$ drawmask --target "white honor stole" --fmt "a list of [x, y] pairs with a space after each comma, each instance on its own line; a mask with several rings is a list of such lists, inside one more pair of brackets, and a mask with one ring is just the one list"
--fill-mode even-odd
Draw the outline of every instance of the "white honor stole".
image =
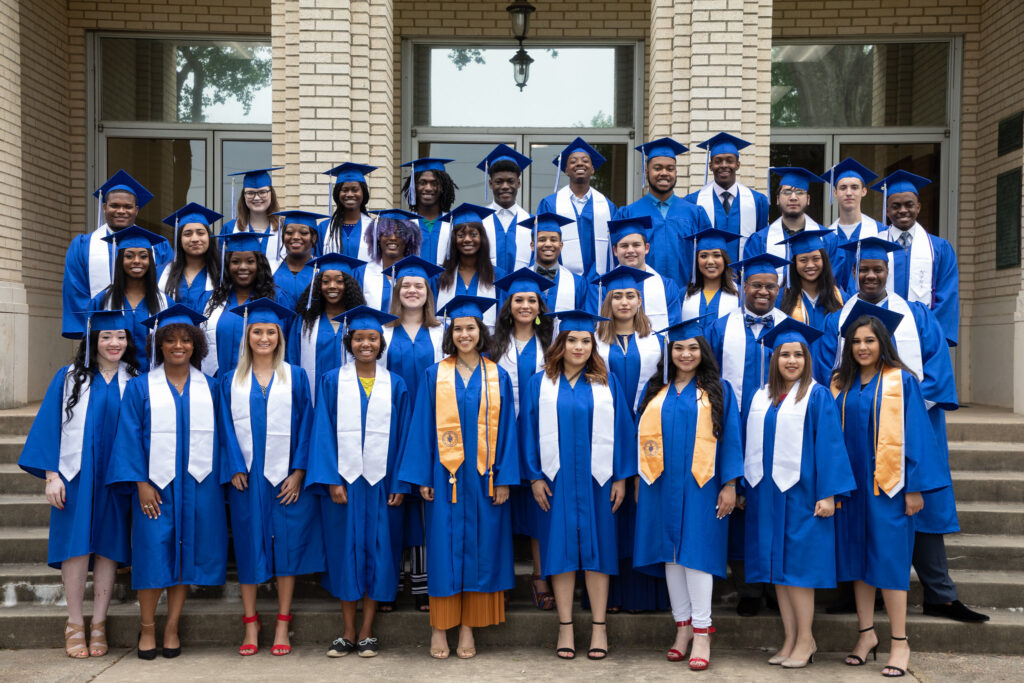
[[[591, 474], [599, 486], [603, 486], [611, 477], [613, 470], [615, 407], [609, 384], [591, 383], [594, 405], [592, 419], [591, 450]], [[553, 380], [545, 376], [540, 383], [540, 391], [538, 405], [538, 426], [541, 466], [542, 471], [549, 480], [554, 480], [560, 468], [559, 423], [557, 403], [561, 382], [561, 376]], [[587, 381], [582, 377], [577, 381]]]
[[[591, 188], [591, 198], [594, 220], [594, 242], [596, 269], [599, 275], [606, 274], [608, 267], [609, 239], [607, 223], [611, 219], [609, 202], [606, 197], [595, 189]], [[581, 276], [585, 271], [582, 254], [578, 224], [574, 221], [561, 227], [564, 245], [561, 254], [561, 261], [568, 269]], [[556, 213], [567, 218], [575, 219], [577, 215], [571, 197], [572, 193], [571, 186], [567, 185], [556, 193]]]
[[[275, 373], [267, 396], [266, 417], [266, 434], [264, 458], [264, 476], [271, 485], [276, 487], [288, 476], [290, 457], [292, 425], [292, 397], [291, 370], [288, 364], [282, 364], [280, 371]], [[244, 461], [246, 472], [250, 472], [254, 453], [250, 399], [252, 387], [252, 371], [244, 378], [239, 378], [237, 369], [231, 383], [231, 415], [237, 439]]]
[[[513, 391], [515, 414], [518, 418], [520, 405], [518, 360], [519, 354], [514, 340], [510, 340], [508, 347], [503, 355], [498, 360], [498, 365], [503, 368], [509, 373]], [[540, 346], [539, 340], [535, 334], [527, 343], [523, 350], [532, 343], [536, 348], [534, 373], [538, 372], [544, 367], [544, 353]]]
[[[922, 303], [931, 309], [933, 303], [934, 253], [934, 246], [929, 234], [920, 224], [916, 222], [909, 230], [912, 236], [908, 265], [908, 285], [907, 300]], [[889, 253], [889, 270], [886, 286], [887, 291], [891, 293], [895, 292], [894, 281], [894, 275], [895, 271], [893, 254]], [[890, 227], [888, 234], [888, 240], [898, 244], [899, 228]]]
[[[282, 245], [281, 238], [282, 228], [275, 231], [272, 225], [262, 232], [262, 234], [267, 234], [268, 238], [264, 245], [264, 253], [270, 266], [271, 273], [275, 273], [285, 259], [281, 249]], [[257, 233], [249, 226], [242, 226], [237, 220], [234, 226], [234, 233], [245, 232], [250, 232]]]
[[[433, 363], [439, 362], [445, 357], [441, 349], [444, 333], [444, 329], [443, 325], [438, 325], [427, 328], [433, 350]], [[383, 339], [387, 348], [385, 352], [377, 361], [378, 365], [383, 368], [387, 369], [388, 365], [388, 359], [391, 352], [391, 344], [396, 327], [383, 326]], [[415, 344], [415, 339], [410, 340]]]
[[[788, 249], [787, 244], [778, 244], [787, 237], [780, 217], [767, 228], [766, 241], [766, 252], [780, 258], [788, 259], [787, 253]], [[814, 220], [805, 214], [804, 217], [804, 230], [817, 230], [822, 228]], [[788, 267], [784, 266], [776, 269], [780, 278], [784, 278]]]
[[568, 311], [576, 309], [576, 282], [572, 272], [563, 265], [558, 265], [559, 275], [555, 290], [555, 307], [552, 311]]
[[[812, 380], [802, 401], [795, 401], [801, 385], [798, 380], [782, 402], [777, 413], [771, 477], [781, 492], [785, 492], [799, 481], [803, 446], [803, 433], [807, 409], [815, 382]], [[766, 387], [761, 387], [752, 399], [746, 424], [746, 438], [744, 464], [744, 478], [751, 487], [756, 487], [763, 478], [763, 453], [764, 423], [771, 401]]]
[[[747, 337], [744, 316], [747, 311], [738, 308], [730, 311], [723, 337], [722, 364], [722, 377], [731, 383], [737, 398], [737, 404], [742, 408], [743, 382], [745, 371]], [[764, 316], [771, 316], [773, 320], [773, 325], [777, 325], [788, 316], [778, 308], [774, 308]], [[761, 385], [761, 376], [758, 376], [758, 385]], [[762, 374], [764, 370], [759, 367], [757, 371]], [[751, 343], [757, 345], [756, 338]]]
[[[912, 310], [905, 299], [890, 291], [886, 300], [878, 304], [887, 304], [886, 308], [903, 316], [893, 336], [893, 341], [901, 360], [916, 376], [920, 381], [924, 378], [923, 367], [923, 362], [920, 337]], [[841, 330], [849, 314], [859, 297], [850, 297], [840, 311], [837, 328]], [[836, 357], [833, 368], [837, 368], [841, 359], [845, 341], [844, 335], [839, 334]]]
[[88, 253], [88, 271], [90, 298], [94, 298], [112, 284], [112, 262], [111, 255], [112, 245], [102, 239], [112, 234], [108, 226], [105, 223], [89, 234]]
[[[61, 424], [58, 471], [67, 482], [71, 480], [80, 472], [82, 453], [85, 448], [84, 437], [92, 381], [94, 377], [87, 377], [80, 388], [79, 399], [72, 411], [70, 419]], [[73, 364], [68, 366], [65, 376], [61, 402], [62, 409], [66, 405], [74, 385]], [[122, 398], [127, 383], [131, 378], [125, 363], [119, 362], [117, 376], [120, 394]]]
[[[163, 363], [147, 374], [150, 402], [150, 426], [149, 479], [160, 489], [165, 488], [175, 477], [176, 468], [177, 422], [177, 413], [171, 387], [167, 381]], [[206, 377], [201, 371], [189, 365], [189, 436], [187, 449], [188, 473], [200, 484], [212, 471], [215, 421], [212, 395]]]
[[[700, 308], [703, 297], [703, 292], [699, 291], [685, 297], [682, 304], [682, 320], [689, 320], [700, 316]], [[724, 317], [739, 307], [739, 301], [737, 295], [720, 290], [718, 294], [719, 303], [717, 313], [717, 318]]]
[[663, 330], [669, 326], [669, 321], [664, 280], [654, 269], [645, 264], [645, 270], [654, 276], [643, 280], [643, 304], [644, 310], [652, 325], [652, 330]]
[[[748, 187], [740, 183], [736, 182], [733, 187], [737, 194], [738, 203], [740, 214], [740, 226], [739, 253], [742, 257], [747, 239], [756, 232], [756, 205], [753, 193]], [[703, 209], [709, 218], [712, 227], [716, 227], [715, 197], [717, 196], [715, 183], [709, 183], [698, 192], [696, 204]]]
[[[861, 221], [854, 228], [850, 235], [846, 235], [840, 226], [839, 219], [833, 222], [828, 228], [841, 237], [844, 243], [851, 242], [851, 235], [859, 229], [856, 241], [869, 237], [875, 237], [880, 235], [879, 223], [872, 218], [864, 214], [861, 214]], [[886, 239], [883, 235], [882, 239]]]
[[[635, 332], [632, 336], [640, 356], [640, 370], [634, 400], [631, 404], [635, 412], [639, 404], [645, 384], [656, 373], [658, 363], [662, 357], [662, 345], [660, 340], [654, 332], [644, 337], [639, 337]], [[606, 365], [609, 366], [611, 346], [597, 339], [597, 349]], [[624, 387], [628, 398], [628, 387]]]
[[221, 315], [226, 309], [226, 300], [208, 312], [207, 319], [199, 325], [204, 333], [207, 342], [208, 352], [206, 356], [201, 363], [203, 373], [212, 376], [216, 375], [219, 368], [219, 364], [217, 356], [217, 328]]
[[[530, 245], [532, 237], [532, 231], [517, 228], [519, 224], [531, 215], [516, 203], [512, 208], [515, 214], [513, 220], [508, 229], [513, 231], [516, 246], [514, 270], [528, 266], [532, 255]], [[497, 252], [496, 235], [498, 231], [507, 232], [495, 213], [488, 216], [484, 219], [483, 223], [490, 245], [490, 258], [493, 266], [497, 266]], [[502, 208], [493, 201], [488, 207], [496, 211]]]
[[[439, 233], [437, 247], [437, 251], [433, 258], [426, 258], [426, 260], [431, 260], [439, 266], [443, 266], [444, 262], [448, 255], [450, 248], [450, 243], [452, 227], [451, 223], [438, 220], [439, 224]], [[429, 257], [432, 255], [425, 255]]]
[[[165, 293], [172, 263], [168, 263], [163, 269], [158, 279], [157, 287], [160, 293]], [[213, 282], [207, 271], [205, 278], [205, 286], [204, 291], [209, 292], [213, 290]], [[177, 293], [176, 291], [172, 297], [177, 302]], [[184, 275], [182, 275], [182, 281], [184, 281]]]
[[365, 439], [363, 435], [361, 404], [361, 385], [353, 363], [339, 368], [336, 422], [337, 454], [337, 466], [339, 475], [350, 485], [361, 475], [372, 487], [386, 476], [390, 438], [392, 401], [392, 387], [391, 374], [387, 370], [377, 371], [368, 401], [365, 425]]
[[384, 285], [384, 274], [382, 264], [373, 261], [369, 261], [363, 269], [362, 281], [361, 286], [364, 297], [368, 305], [383, 312], [387, 312], [390, 307], [390, 301], [385, 302], [383, 299]]
[[[436, 304], [438, 310], [444, 307], [455, 295], [457, 283], [454, 279], [452, 283], [448, 288], [439, 288]], [[478, 274], [477, 277], [477, 290], [473, 295], [486, 298], [496, 299], [496, 293], [494, 285], [485, 285], [481, 283]], [[493, 334], [496, 318], [496, 309], [499, 305], [494, 305], [483, 315], [483, 322]], [[456, 270], [454, 274], [454, 278], [461, 277]]]

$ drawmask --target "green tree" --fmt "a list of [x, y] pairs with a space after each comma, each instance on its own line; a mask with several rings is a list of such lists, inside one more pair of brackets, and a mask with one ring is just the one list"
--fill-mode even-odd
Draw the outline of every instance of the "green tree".
[[582, 121], [578, 121], [571, 126], [581, 128], [609, 128], [614, 127], [614, 122], [611, 114], [607, 114], [600, 109], [591, 119], [589, 123], [583, 123]]
[[[453, 48], [449, 50], [447, 57], [460, 72], [470, 64], [475, 64], [486, 65], [486, 60], [484, 54], [484, 50], [479, 48]], [[558, 57], [558, 53], [557, 49], [551, 48], [544, 48], [545, 51], [550, 54], [553, 59]]]
[[178, 46], [176, 63], [177, 73], [178, 119], [183, 122], [205, 122], [205, 110], [216, 104], [223, 104], [229, 98], [235, 98], [241, 104], [246, 115], [250, 113], [255, 92], [267, 87], [271, 76], [271, 60], [269, 48], [261, 47], [244, 50], [229, 46], [207, 45]]

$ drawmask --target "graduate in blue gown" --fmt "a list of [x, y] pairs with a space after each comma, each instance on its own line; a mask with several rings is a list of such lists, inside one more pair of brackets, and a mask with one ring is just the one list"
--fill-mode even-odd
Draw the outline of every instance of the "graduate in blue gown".
[[[284, 167], [270, 167], [272, 168], [255, 169], [228, 174], [232, 179], [231, 183], [233, 214], [233, 218], [223, 224], [220, 234], [244, 233], [266, 235], [260, 245], [269, 264], [271, 273], [275, 272], [284, 258], [284, 253], [281, 229], [282, 219], [272, 214], [281, 210], [276, 190], [272, 185], [271, 173]], [[236, 179], [240, 175], [242, 179], [240, 191], [236, 191]]]
[[273, 279], [273, 270], [264, 253], [262, 245], [267, 239], [267, 233], [235, 232], [216, 236], [221, 240], [222, 267], [220, 280], [212, 292], [205, 292], [200, 300], [202, 314], [207, 318], [203, 325], [209, 352], [203, 362], [203, 373], [213, 376], [229, 371], [236, 366], [243, 332], [243, 319], [230, 311], [236, 307], [251, 300], [267, 298], [277, 301], [280, 297], [280, 292]]
[[[167, 297], [158, 289], [157, 283], [154, 247], [164, 239], [135, 225], [103, 239], [110, 241], [116, 240], [115, 270], [112, 283], [108, 288], [93, 298], [89, 305], [89, 311], [124, 310], [136, 349], [146, 350], [147, 329], [143, 321], [168, 307]], [[138, 357], [141, 371], [147, 371], [151, 361], [143, 352]]]
[[212, 291], [220, 276], [220, 256], [211, 225], [224, 216], [195, 202], [190, 202], [162, 220], [174, 228], [174, 260], [161, 268], [158, 279], [158, 287], [171, 301], [182, 303], [199, 312], [203, 293]]
[[644, 311], [655, 329], [664, 329], [681, 321], [681, 301], [679, 288], [673, 280], [663, 277], [647, 264], [646, 260], [650, 247], [648, 236], [650, 229], [650, 219], [644, 215], [636, 218], [609, 221], [610, 241], [616, 265], [623, 265], [647, 272], [650, 276], [641, 283], [641, 293], [644, 304]]
[[[89, 310], [89, 301], [112, 284], [116, 251], [110, 242], [105, 242], [103, 238], [134, 225], [139, 209], [151, 201], [154, 195], [124, 171], [120, 170], [93, 193], [99, 200], [96, 230], [73, 237], [66, 254], [62, 282], [62, 337], [76, 339], [85, 326], [84, 313]], [[155, 248], [155, 265], [160, 266], [173, 259], [173, 251], [165, 239]]]
[[479, 297], [454, 297], [442, 312], [450, 319], [442, 348], [449, 357], [427, 369], [418, 389], [410, 427], [399, 470], [399, 479], [419, 488], [426, 510], [426, 536], [432, 636], [431, 655], [443, 658], [448, 656], [446, 630], [460, 624], [458, 656], [471, 657], [476, 653], [472, 629], [504, 621], [503, 592], [514, 585], [509, 487], [520, 484], [520, 476], [514, 402], [508, 373], [481, 355], [488, 348], [489, 336], [482, 321], [486, 309], [495, 302]]
[[517, 229], [520, 223], [530, 217], [530, 213], [516, 202], [521, 187], [522, 173], [531, 163], [531, 159], [504, 144], [498, 144], [476, 167], [485, 173], [484, 203], [487, 201], [487, 190], [490, 189], [493, 200], [487, 207], [495, 212], [483, 220], [490, 245], [490, 256], [492, 264], [504, 272], [509, 273], [529, 265], [532, 255], [528, 234]]
[[404, 258], [417, 255], [420, 251], [421, 241], [420, 229], [417, 224], [418, 215], [401, 209], [373, 210], [374, 218], [372, 225], [365, 238], [368, 242], [367, 263], [354, 274], [358, 279], [368, 305], [386, 313], [390, 311], [393, 298], [392, 293], [394, 279], [390, 268]]
[[740, 306], [735, 274], [728, 248], [729, 244], [738, 240], [738, 235], [715, 229], [708, 229], [687, 237], [694, 243], [694, 263], [691, 269], [691, 278], [682, 298], [681, 317], [685, 319], [700, 318], [705, 335], [718, 319], [727, 315]]
[[349, 162], [345, 162], [322, 173], [334, 178], [328, 197], [329, 217], [319, 223], [317, 228], [319, 234], [317, 254], [339, 253], [365, 261], [369, 261], [368, 244], [365, 239], [372, 226], [373, 220], [367, 209], [371, 194], [365, 177], [378, 167]]
[[555, 285], [542, 293], [548, 310], [586, 310], [596, 314], [598, 306], [596, 288], [582, 276], [575, 273], [559, 262], [564, 246], [562, 228], [574, 221], [554, 213], [542, 213], [522, 221], [519, 225], [520, 229], [531, 232], [531, 246], [535, 252], [529, 267]]
[[[726, 132], [721, 132], [698, 144], [699, 148], [707, 150], [704, 185], [699, 191], [686, 195], [685, 199], [703, 209], [713, 227], [728, 232], [736, 237], [728, 243], [728, 254], [730, 261], [737, 261], [742, 254], [747, 238], [768, 225], [769, 201], [767, 196], [737, 181], [736, 176], [740, 166], [739, 151], [752, 144]], [[712, 182], [708, 182], [709, 169], [713, 178]]]
[[832, 191], [832, 198], [837, 205], [839, 216], [828, 228], [836, 234], [838, 249], [831, 264], [836, 283], [842, 290], [849, 292], [857, 290], [857, 278], [854, 269], [854, 257], [840, 248], [844, 245], [866, 237], [877, 236], [885, 230], [884, 226], [878, 221], [861, 212], [862, 201], [867, 194], [869, 183], [877, 177], [875, 173], [855, 160], [848, 157], [828, 170], [820, 176], [821, 180], [829, 184]]
[[683, 660], [688, 642], [696, 635], [706, 636], [695, 642], [689, 665], [697, 671], [709, 665], [713, 575], [725, 579], [728, 527], [726, 519], [736, 504], [736, 481], [742, 474], [741, 417], [730, 385], [721, 379], [712, 351], [702, 335], [701, 319], [691, 319], [667, 329], [667, 351], [654, 376], [648, 381], [638, 418], [639, 479], [633, 559], [635, 566], [656, 576], [666, 576], [677, 631], [675, 641], [666, 655], [670, 662]]
[[[28, 473], [45, 481], [45, 493], [50, 510], [47, 564], [60, 570], [68, 609], [68, 622], [65, 628], [65, 653], [77, 659], [107, 653], [106, 616], [118, 565], [129, 563], [128, 502], [106, 487], [106, 475], [123, 392], [130, 378], [139, 374], [134, 347], [123, 311], [95, 312], [87, 318], [88, 336], [84, 331], [73, 363], [58, 370], [47, 390], [19, 458], [18, 465]], [[92, 567], [94, 595], [88, 647], [84, 627], [83, 604], [90, 563]]]
[[337, 253], [328, 253], [311, 261], [313, 275], [310, 285], [300, 294], [296, 309], [298, 316], [289, 326], [287, 344], [287, 358], [289, 363], [302, 367], [308, 380], [311, 398], [315, 401], [316, 382], [322, 374], [341, 365], [344, 352], [340, 333], [341, 323], [334, 318], [345, 312], [366, 303], [359, 284], [354, 275], [363, 262]]
[[[471, 204], [464, 203], [442, 218], [451, 225], [452, 236], [446, 258], [442, 264], [444, 270], [433, 283], [435, 300], [439, 309], [447, 305], [455, 296], [464, 295], [495, 299], [501, 305], [500, 293], [495, 286], [495, 282], [507, 274], [492, 265], [489, 256], [490, 250], [487, 233], [482, 220], [494, 212], [490, 209]], [[486, 311], [484, 322], [489, 332], [493, 331], [495, 320], [495, 308]]]
[[620, 562], [615, 515], [626, 495], [626, 480], [636, 474], [636, 441], [630, 405], [614, 375], [608, 373], [595, 347], [594, 324], [605, 319], [582, 310], [551, 313], [559, 322], [559, 333], [548, 349], [544, 372], [535, 374], [521, 400], [519, 427], [522, 450], [523, 478], [530, 481], [533, 494], [544, 515], [538, 526], [542, 568], [553, 584], [560, 625], [556, 656], [569, 659], [574, 658], [572, 618], [576, 571], [584, 570], [593, 621], [589, 659], [604, 659], [609, 651], [605, 620], [610, 576], [618, 573]]
[[924, 493], [949, 488], [951, 483], [948, 467], [939, 453], [926, 411], [924, 395], [914, 374], [902, 361], [892, 340], [904, 316], [890, 309], [862, 308], [851, 313], [843, 325], [844, 346], [839, 367], [832, 380], [832, 391], [838, 408], [857, 487], [836, 513], [836, 540], [838, 580], [854, 580], [859, 635], [857, 644], [845, 660], [848, 665], [864, 665], [869, 652], [875, 653], [879, 640], [873, 629], [875, 588], [881, 588], [892, 637], [888, 664], [881, 672], [887, 676], [902, 676], [909, 667], [910, 649], [906, 639], [906, 612], [910, 573], [915, 541], [915, 518], [929, 503]]
[[600, 153], [578, 136], [551, 161], [569, 180], [569, 184], [558, 190], [557, 186], [560, 175], [556, 175], [556, 191], [539, 202], [536, 214], [553, 213], [568, 219], [564, 226], [564, 247], [560, 263], [575, 274], [583, 276], [588, 282], [594, 277], [602, 275], [611, 268], [611, 252], [608, 240], [608, 222], [615, 217], [617, 209], [607, 197], [591, 185], [594, 173], [607, 161]]
[[745, 567], [747, 583], [774, 583], [785, 634], [783, 644], [769, 662], [787, 668], [802, 668], [810, 662], [816, 649], [813, 633], [814, 588], [836, 588], [836, 537], [833, 519], [837, 497], [845, 496], [856, 487], [848, 455], [842, 441], [842, 426], [829, 390], [813, 380], [811, 345], [821, 332], [789, 317], [761, 336], [760, 343], [773, 350], [767, 385], [758, 390], [744, 415], [745, 442], [744, 471], [746, 501]]
[[[319, 493], [321, 513], [324, 520], [324, 542], [327, 549], [327, 570], [322, 580], [325, 587], [343, 603], [344, 633], [332, 643], [327, 656], [344, 656], [356, 649], [361, 657], [377, 655], [378, 641], [373, 635], [373, 624], [378, 602], [392, 602], [397, 592], [402, 551], [402, 501], [410, 487], [397, 479], [397, 459], [404, 446], [413, 400], [400, 376], [381, 367], [378, 362], [384, 351], [382, 323], [394, 320], [394, 316], [364, 305], [339, 316], [347, 331], [344, 342], [353, 360], [325, 374], [319, 379], [307, 485]], [[356, 633], [356, 608], [362, 600], [362, 624]], [[358, 412], [351, 408], [358, 402]]]
[[441, 217], [450, 211], [455, 201], [457, 187], [444, 166], [454, 160], [426, 157], [403, 163], [401, 167], [411, 169], [402, 187], [402, 194], [411, 210], [417, 213], [420, 217], [418, 221], [422, 236], [420, 256], [433, 263], [442, 265], [448, 253], [452, 225]]
[[828, 254], [823, 239], [833, 234], [830, 230], [809, 230], [805, 229], [786, 239], [791, 260], [776, 306], [795, 320], [822, 331], [826, 315], [841, 309], [847, 295], [836, 284]]
[[291, 210], [272, 214], [282, 219], [281, 229], [284, 258], [274, 272], [274, 279], [279, 295], [277, 302], [290, 310], [294, 309], [301, 295], [307, 288], [312, 280], [313, 268], [309, 261], [319, 252], [316, 219], [325, 217], [321, 214], [304, 211]]
[[156, 349], [154, 369], [130, 381], [124, 395], [106, 482], [131, 499], [132, 586], [138, 593], [141, 615], [138, 656], [143, 659], [156, 658], [155, 611], [163, 589], [167, 589], [167, 616], [163, 638], [163, 656], [174, 657], [181, 653], [178, 625], [189, 585], [224, 585], [227, 560], [227, 529], [224, 490], [219, 480], [219, 460], [215, 400], [215, 381], [198, 370], [206, 350], [205, 337], [198, 326], [203, 317], [178, 303], [150, 319]]
[[677, 181], [676, 156], [687, 151], [686, 147], [669, 138], [662, 138], [641, 145], [636, 148], [642, 155], [645, 172], [645, 183], [648, 193], [631, 204], [621, 208], [615, 215], [616, 220], [644, 216], [650, 217], [652, 227], [649, 235], [650, 253], [645, 261], [664, 277], [673, 280], [680, 289], [689, 282], [693, 258], [691, 243], [684, 238], [688, 236], [713, 226], [704, 210], [674, 193]]
[[265, 298], [245, 304], [232, 311], [247, 321], [245, 345], [237, 368], [220, 378], [217, 395], [222, 450], [218, 476], [227, 489], [234, 550], [241, 593], [246, 631], [239, 655], [257, 654], [259, 628], [256, 602], [258, 585], [276, 577], [278, 608], [272, 655], [284, 655], [290, 652], [289, 628], [296, 575], [323, 571], [324, 561], [319, 509], [315, 495], [302, 492], [309, 452], [309, 431], [312, 421], [309, 385], [302, 368], [285, 362], [284, 328], [295, 313]]

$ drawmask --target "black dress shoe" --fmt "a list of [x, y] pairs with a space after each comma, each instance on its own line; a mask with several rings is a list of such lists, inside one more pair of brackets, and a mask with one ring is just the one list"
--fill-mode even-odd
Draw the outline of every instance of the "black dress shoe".
[[[137, 649], [137, 654], [138, 658], [143, 660], [150, 661], [155, 660], [157, 656], [157, 649], [155, 646], [154, 648], [143, 650], [140, 648]], [[138, 638], [141, 639], [141, 630], [138, 635]]]
[[924, 603], [923, 608], [924, 615], [943, 617], [962, 622], [982, 622], [989, 621], [990, 616], [972, 610], [966, 606], [959, 600], [954, 600], [950, 604], [940, 603]]
[[178, 657], [182, 651], [181, 646], [173, 648], [162, 647], [162, 657], [169, 659]]
[[744, 617], [755, 616], [759, 613], [761, 606], [761, 599], [756, 597], [744, 597], [739, 599], [736, 609], [737, 614]]

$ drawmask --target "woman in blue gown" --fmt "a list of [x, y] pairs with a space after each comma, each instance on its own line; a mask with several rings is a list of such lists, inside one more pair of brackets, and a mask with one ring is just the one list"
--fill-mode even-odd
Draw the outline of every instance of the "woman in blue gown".
[[689, 667], [701, 671], [709, 666], [713, 576], [725, 579], [729, 515], [736, 505], [736, 481], [742, 474], [743, 462], [739, 410], [731, 386], [721, 378], [711, 347], [702, 335], [701, 319], [693, 318], [668, 329], [668, 363], [663, 359], [647, 386], [638, 418], [639, 469], [634, 566], [666, 577], [677, 633], [667, 655], [668, 661], [683, 661], [689, 641], [694, 640]]
[[366, 243], [364, 239], [372, 224], [372, 219], [366, 210], [371, 197], [366, 176], [374, 171], [377, 167], [350, 162], [345, 162], [322, 173], [334, 178], [329, 197], [330, 217], [320, 222], [318, 227], [320, 254], [338, 253], [365, 261], [369, 260]]
[[821, 335], [819, 331], [788, 317], [761, 336], [759, 342], [773, 351], [769, 365], [768, 385], [756, 391], [745, 416], [745, 444], [744, 475], [746, 483], [745, 566], [747, 583], [774, 583], [785, 633], [784, 643], [769, 662], [787, 668], [802, 668], [811, 662], [816, 646], [813, 635], [814, 589], [836, 587], [834, 500], [857, 488], [841, 435], [841, 424], [827, 388], [814, 382], [810, 345]]
[[[60, 569], [68, 611], [65, 638], [66, 653], [73, 658], [105, 655], [108, 650], [106, 635], [106, 612], [111, 598], [117, 566], [129, 563], [128, 502], [105, 487], [107, 469], [123, 392], [130, 378], [138, 375], [134, 343], [126, 328], [128, 322], [122, 311], [93, 313], [88, 319], [89, 339], [84, 333], [72, 364], [59, 369], [50, 383], [17, 463], [24, 471], [45, 480], [45, 496], [51, 507], [47, 559], [49, 566]], [[91, 561], [93, 574], [93, 611], [87, 648], [83, 604]]]
[[740, 306], [735, 274], [731, 266], [729, 254], [729, 244], [739, 239], [738, 234], [713, 228], [708, 228], [686, 238], [694, 242], [694, 262], [691, 272], [691, 279], [686, 289], [682, 304], [682, 319], [700, 318], [704, 321], [701, 326], [707, 331], [716, 321]]
[[270, 300], [260, 299], [232, 310], [247, 321], [246, 341], [237, 367], [219, 380], [217, 400], [221, 434], [220, 482], [232, 485], [226, 489], [244, 615], [245, 635], [238, 654], [246, 656], [258, 653], [259, 617], [256, 611], [257, 585], [276, 577], [278, 607], [272, 656], [290, 654], [289, 626], [292, 619], [291, 606], [296, 576], [324, 570], [320, 515], [315, 496], [302, 492], [309, 451], [309, 431], [312, 420], [309, 386], [303, 369], [285, 362], [284, 328], [294, 313]]
[[221, 219], [223, 215], [194, 202], [190, 202], [167, 217], [162, 221], [175, 229], [174, 260], [163, 266], [158, 279], [158, 287], [171, 301], [182, 303], [199, 312], [203, 293], [212, 291], [220, 276], [220, 255], [213, 235], [212, 224]]
[[949, 474], [940, 456], [918, 381], [900, 360], [891, 337], [903, 316], [887, 309], [876, 309], [873, 316], [852, 316], [843, 327], [844, 343], [839, 369], [833, 375], [832, 392], [838, 407], [857, 489], [835, 514], [838, 580], [853, 581], [860, 633], [856, 646], [844, 661], [851, 666], [864, 665], [869, 652], [877, 658], [878, 636], [873, 632], [875, 588], [881, 589], [892, 636], [890, 655], [883, 676], [902, 677], [909, 666], [910, 650], [906, 637], [906, 605], [915, 534], [915, 517], [925, 505], [922, 494], [952, 485]]
[[[444, 270], [433, 283], [435, 299], [439, 309], [445, 306], [454, 296], [467, 295], [495, 299], [501, 304], [495, 282], [506, 274], [491, 263], [489, 239], [482, 222], [488, 216], [494, 213], [492, 209], [464, 203], [441, 218], [443, 222], [451, 223], [451, 234], [448, 246], [443, 245], [447, 254], [442, 265]], [[483, 317], [489, 333], [493, 333], [495, 321], [495, 309], [490, 309]]]
[[227, 528], [223, 487], [219, 479], [214, 381], [199, 370], [206, 347], [203, 333], [197, 326], [204, 318], [180, 303], [146, 321], [154, 330], [156, 354], [153, 370], [130, 381], [124, 395], [107, 480], [131, 499], [132, 586], [138, 593], [141, 618], [138, 657], [150, 660], [156, 658], [155, 611], [162, 592], [167, 589], [167, 615], [163, 637], [163, 656], [170, 658], [181, 654], [178, 626], [189, 585], [219, 586], [225, 583], [227, 556]]
[[468, 658], [476, 654], [473, 629], [504, 622], [504, 592], [514, 585], [509, 487], [520, 483], [515, 413], [509, 374], [482, 355], [490, 341], [482, 317], [495, 301], [478, 297], [460, 296], [452, 299], [442, 312], [451, 320], [442, 347], [448, 357], [427, 369], [420, 381], [410, 428], [399, 466], [399, 479], [417, 487], [425, 502], [428, 579], [432, 633], [430, 649], [433, 658], [448, 658], [447, 629], [460, 625], [457, 657]]
[[418, 254], [422, 237], [416, 219], [420, 217], [416, 214], [399, 209], [374, 210], [375, 218], [365, 236], [367, 251], [367, 263], [355, 273], [368, 304], [383, 312], [389, 312], [394, 298], [392, 289], [394, 282], [392, 267], [402, 259]]
[[[267, 259], [271, 273], [275, 272], [284, 257], [281, 238], [281, 218], [274, 215], [281, 210], [276, 190], [272, 185], [271, 172], [284, 167], [255, 169], [228, 174], [232, 179], [231, 191], [234, 211], [232, 219], [224, 223], [220, 234], [245, 233], [265, 236], [260, 243], [262, 251]], [[236, 194], [235, 176], [242, 176], [241, 191]]]
[[523, 462], [523, 479], [529, 479], [535, 500], [543, 512], [538, 527], [542, 566], [553, 586], [560, 625], [556, 655], [565, 659], [574, 659], [573, 597], [577, 571], [583, 570], [590, 599], [593, 624], [588, 658], [604, 659], [609, 651], [605, 620], [610, 575], [616, 575], [620, 567], [615, 515], [626, 495], [626, 479], [637, 474], [635, 430], [629, 404], [613, 374], [609, 373], [595, 347], [594, 324], [602, 318], [581, 310], [552, 313], [559, 322], [559, 333], [548, 349], [544, 372], [535, 374], [521, 400], [519, 427]]
[[140, 371], [146, 372], [150, 366], [150, 359], [145, 355], [147, 332], [144, 320], [168, 307], [168, 299], [157, 287], [156, 266], [154, 259], [154, 246], [166, 241], [160, 236], [133, 225], [105, 238], [106, 241], [115, 243], [116, 252], [112, 284], [90, 301], [90, 311], [124, 310], [138, 355]]
[[318, 251], [318, 234], [315, 223], [318, 218], [327, 218], [323, 214], [297, 210], [289, 210], [273, 214], [282, 219], [281, 236], [284, 258], [274, 272], [274, 280], [279, 292], [279, 303], [290, 309], [294, 309], [301, 295], [307, 288], [312, 280], [314, 268], [310, 261]]
[[824, 319], [829, 314], [842, 309], [845, 298], [844, 293], [836, 284], [827, 250], [823, 241], [826, 236], [835, 234], [830, 229], [804, 230], [784, 240], [788, 247], [790, 263], [784, 285], [779, 294], [776, 306], [797, 321], [819, 330], [824, 330]]
[[[355, 651], [364, 658], [378, 654], [378, 640], [373, 634], [374, 616], [379, 602], [393, 602], [397, 591], [402, 550], [402, 501], [409, 487], [396, 477], [398, 455], [401, 451], [409, 424], [412, 399], [401, 377], [377, 364], [384, 350], [382, 323], [392, 320], [393, 316], [363, 305], [342, 315], [347, 332], [343, 341], [353, 360], [320, 376], [307, 485], [318, 490], [328, 559], [322, 584], [341, 601], [344, 621], [343, 633], [331, 645], [327, 656], [340, 657]], [[357, 633], [356, 610], [362, 601], [362, 619]]]

